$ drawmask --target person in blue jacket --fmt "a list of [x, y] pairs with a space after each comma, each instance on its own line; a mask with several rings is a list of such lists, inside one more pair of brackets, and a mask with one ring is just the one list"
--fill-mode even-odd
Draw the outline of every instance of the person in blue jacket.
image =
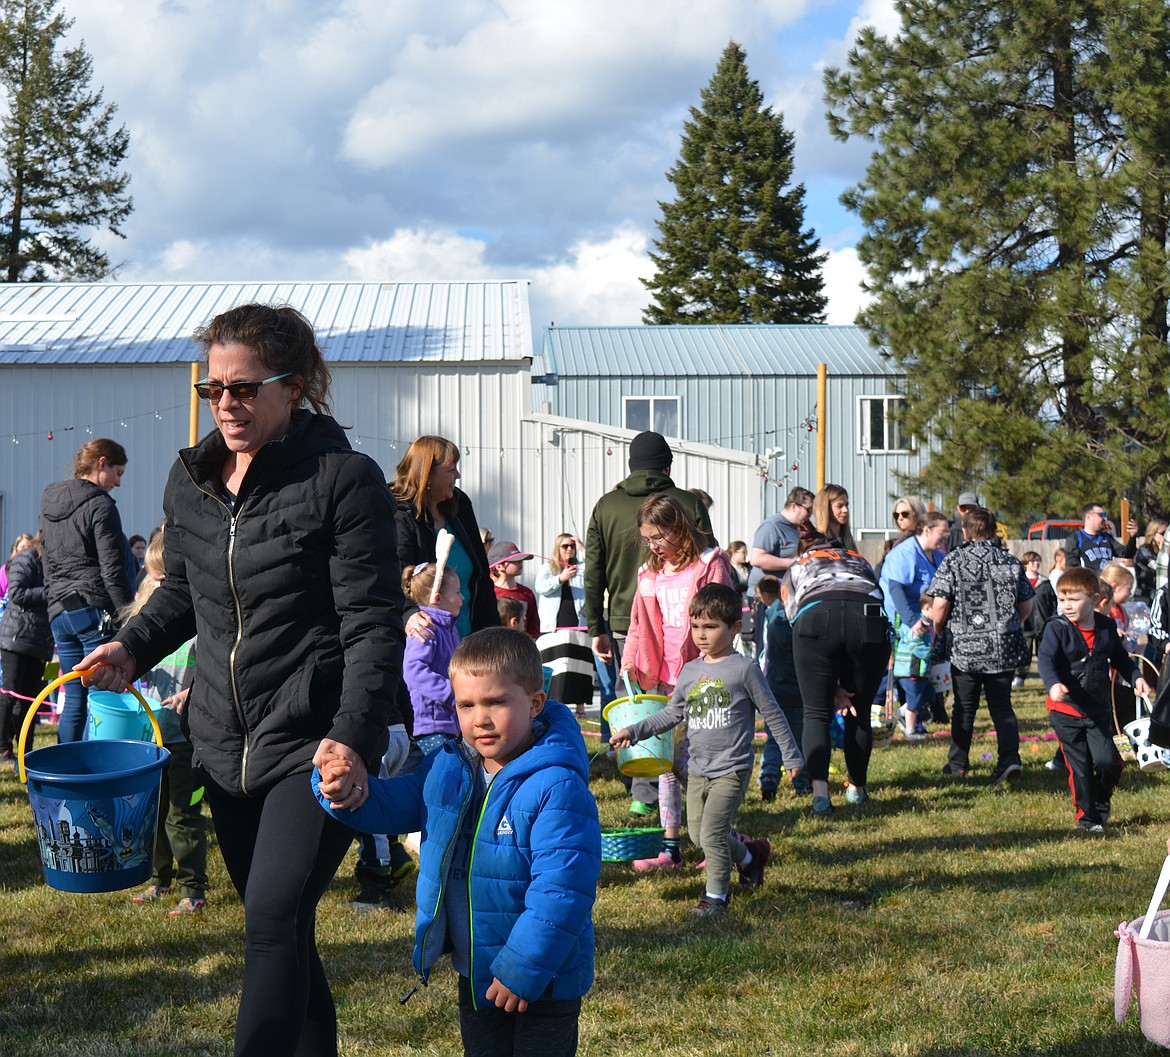
[[440, 955], [448, 953], [459, 976], [460, 1027], [466, 1055], [536, 1054], [546, 1057], [576, 1054], [581, 998], [592, 986], [594, 970], [593, 907], [600, 870], [600, 832], [596, 803], [588, 787], [588, 758], [578, 723], [566, 705], [545, 699], [539, 652], [530, 636], [511, 628], [487, 628], [465, 638], [452, 655], [449, 670], [462, 739], [445, 743], [411, 774], [390, 779], [369, 778], [358, 804], [346, 811], [343, 793], [349, 763], [341, 758], [326, 760], [312, 778], [319, 804], [355, 829], [376, 832], [422, 831], [413, 965], [423, 986]]

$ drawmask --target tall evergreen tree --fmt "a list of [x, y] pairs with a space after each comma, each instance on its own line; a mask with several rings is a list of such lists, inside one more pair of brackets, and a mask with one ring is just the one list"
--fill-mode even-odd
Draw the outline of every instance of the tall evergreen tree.
[[907, 371], [906, 429], [933, 446], [925, 483], [951, 495], [974, 484], [1005, 514], [1023, 520], [1034, 514], [1070, 512], [1089, 499], [1133, 494], [1147, 511], [1166, 508], [1170, 493], [1162, 476], [1170, 449], [1170, 415], [1167, 406], [1166, 192], [1170, 158], [1166, 101], [1170, 61], [1165, 0], [898, 0], [902, 30], [891, 39], [863, 29], [844, 70], [829, 69], [825, 78], [830, 127], [839, 138], [861, 136], [877, 143], [864, 180], [842, 197], [866, 227], [858, 248], [875, 298], [861, 320]]
[[691, 120], [685, 123], [680, 158], [667, 175], [678, 191], [674, 202], [660, 202], [659, 236], [650, 257], [657, 269], [653, 278], [642, 282], [655, 296], [642, 317], [646, 323], [820, 323], [826, 303], [820, 269], [825, 259], [811, 230], [804, 230], [804, 185], [788, 186], [793, 170], [793, 137], [779, 116], [766, 107], [757, 82], [749, 78], [743, 50], [733, 41], [727, 47], [710, 82], [701, 92], [702, 108], [691, 108]]
[[61, 43], [73, 23], [56, 10], [58, 0], [0, 0], [0, 82], [5, 104], [0, 136], [0, 278], [9, 282], [66, 279], [98, 280], [112, 271], [108, 256], [88, 240], [94, 229], [103, 227], [121, 237], [119, 226], [132, 212], [132, 200], [126, 192], [130, 176], [119, 171], [130, 144], [125, 126], [114, 127], [115, 104], [103, 102], [102, 90], [91, 90], [92, 62], [82, 45], [65, 49]]

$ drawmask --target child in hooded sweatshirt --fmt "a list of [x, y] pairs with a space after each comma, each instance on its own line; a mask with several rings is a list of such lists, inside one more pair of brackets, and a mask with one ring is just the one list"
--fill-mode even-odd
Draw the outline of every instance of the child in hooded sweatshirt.
[[438, 749], [443, 741], [458, 737], [459, 729], [448, 671], [450, 659], [460, 641], [456, 621], [464, 601], [458, 576], [452, 568], [443, 570], [439, 592], [435, 592], [435, 581], [439, 571], [437, 564], [429, 562], [406, 568], [402, 578], [404, 594], [423, 612], [430, 616], [432, 636], [428, 639], [409, 635], [404, 654], [403, 678], [411, 699], [413, 714], [413, 736], [424, 755], [429, 755]]
[[531, 638], [514, 629], [488, 628], [466, 637], [452, 655], [449, 669], [462, 739], [444, 743], [411, 774], [390, 779], [369, 778], [367, 791], [351, 784], [345, 759], [331, 757], [312, 778], [320, 805], [341, 821], [361, 829], [405, 828], [422, 831], [413, 964], [423, 985], [440, 956], [448, 953], [459, 978], [460, 1025], [465, 1055], [503, 1055], [538, 1052], [544, 1057], [568, 1057], [576, 1053], [581, 999], [592, 985], [594, 969], [593, 907], [600, 870], [600, 829], [595, 801], [588, 787], [588, 758], [577, 720], [566, 705], [545, 699], [539, 651]]

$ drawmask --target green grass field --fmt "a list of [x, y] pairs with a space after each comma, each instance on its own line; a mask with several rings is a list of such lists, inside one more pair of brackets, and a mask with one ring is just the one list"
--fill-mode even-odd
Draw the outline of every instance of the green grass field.
[[[1064, 779], [1042, 770], [1054, 746], [1038, 739], [1024, 743], [1025, 776], [1011, 792], [996, 795], [989, 787], [994, 739], [980, 737], [972, 776], [960, 783], [938, 777], [947, 740], [893, 744], [874, 753], [869, 804], [846, 808], [834, 775], [835, 818], [822, 822], [789, 790], [766, 806], [754, 788], [740, 815], [740, 829], [772, 840], [773, 858], [763, 890], [737, 898], [724, 918], [699, 922], [688, 911], [703, 890], [694, 847], [686, 847], [687, 871], [645, 878], [620, 865], [604, 866], [596, 908], [597, 980], [582, 1013], [582, 1054], [814, 1055], [1140, 1055], [1161, 1052], [1141, 1039], [1135, 1008], [1121, 1027], [1112, 1018], [1116, 924], [1145, 912], [1170, 833], [1170, 774], [1146, 775], [1128, 769], [1114, 803], [1114, 822], [1106, 838], [1075, 833]], [[10, 770], [0, 775], [0, 1052], [23, 1056], [228, 1055], [242, 970], [242, 912], [215, 854], [210, 909], [198, 919], [169, 920], [161, 909], [133, 907], [127, 893], [78, 897], [53, 891], [41, 879], [27, 798]], [[398, 1000], [414, 983], [409, 964], [413, 910], [358, 915], [338, 905], [354, 895], [351, 855], [318, 912], [318, 937], [339, 1009], [343, 1055], [459, 1054], [454, 975], [444, 968], [404, 1007]], [[604, 825], [624, 819], [625, 791], [610, 771], [593, 783]], [[1038, 691], [1017, 694], [1024, 735], [1036, 738], [1048, 732]]]

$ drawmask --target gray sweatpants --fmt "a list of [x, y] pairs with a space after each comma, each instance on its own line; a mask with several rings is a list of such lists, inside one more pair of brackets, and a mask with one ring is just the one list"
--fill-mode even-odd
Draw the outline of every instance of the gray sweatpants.
[[745, 845], [734, 839], [730, 833], [736, 812], [743, 801], [751, 779], [751, 768], [711, 779], [700, 775], [693, 770], [689, 771], [686, 802], [688, 832], [691, 840], [700, 847], [706, 858], [706, 891], [712, 895], [726, 897], [729, 891], [732, 862], [741, 863], [747, 850]]

